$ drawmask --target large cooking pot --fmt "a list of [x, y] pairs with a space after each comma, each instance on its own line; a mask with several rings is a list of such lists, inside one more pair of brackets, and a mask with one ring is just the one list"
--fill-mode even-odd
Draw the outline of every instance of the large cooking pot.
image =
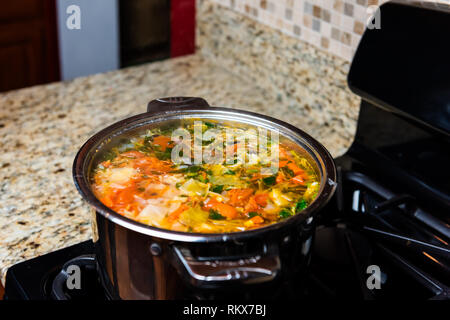
[[[93, 240], [95, 244], [98, 269], [104, 286], [113, 299], [173, 299], [189, 297], [216, 298], [230, 295], [235, 298], [239, 296], [246, 297], [258, 296], [262, 287], [275, 287], [284, 280], [302, 273], [308, 263], [314, 231], [315, 217], [332, 196], [336, 186], [336, 173], [332, 157], [322, 145], [310, 136], [296, 127], [270, 117], [246, 111], [209, 106], [203, 98], [176, 97], [153, 100], [149, 103], [147, 112], [119, 121], [91, 137], [80, 149], [74, 161], [73, 174], [75, 185], [84, 199], [93, 207]], [[206, 234], [171, 231], [142, 224], [118, 214], [101, 203], [92, 192], [89, 178], [93, 165], [99, 162], [101, 155], [122, 140], [146, 128], [153, 127], [182, 118], [211, 119], [236, 122], [278, 131], [280, 135], [289, 139], [303, 148], [314, 164], [320, 180], [320, 190], [316, 199], [301, 213], [265, 227], [247, 231], [219, 234]]]

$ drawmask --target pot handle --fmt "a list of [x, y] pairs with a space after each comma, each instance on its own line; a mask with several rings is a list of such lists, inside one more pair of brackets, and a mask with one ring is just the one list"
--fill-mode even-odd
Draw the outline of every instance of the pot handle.
[[175, 256], [177, 270], [180, 272], [183, 279], [195, 287], [210, 288], [221, 285], [236, 283], [261, 283], [271, 281], [279, 275], [281, 269], [281, 265], [278, 252], [278, 248], [274, 245], [268, 246], [264, 246], [263, 254], [258, 255], [227, 260], [212, 258], [194, 258], [189, 249], [175, 245], [174, 244], [173, 249]]
[[160, 98], [150, 101], [147, 106], [147, 112], [152, 112], [168, 110], [176, 108], [187, 107], [210, 107], [208, 103], [205, 99], [198, 97], [166, 97], [164, 98]]

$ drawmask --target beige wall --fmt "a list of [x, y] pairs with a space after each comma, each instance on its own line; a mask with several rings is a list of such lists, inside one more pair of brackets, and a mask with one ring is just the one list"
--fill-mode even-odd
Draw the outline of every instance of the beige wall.
[[[268, 25], [292, 36], [298, 38], [319, 48], [350, 61], [353, 56], [365, 27], [366, 22], [370, 15], [369, 6], [378, 6], [388, 0], [210, 0], [228, 7], [262, 23]], [[450, 4], [450, 0], [424, 0], [430, 2], [440, 2]]]

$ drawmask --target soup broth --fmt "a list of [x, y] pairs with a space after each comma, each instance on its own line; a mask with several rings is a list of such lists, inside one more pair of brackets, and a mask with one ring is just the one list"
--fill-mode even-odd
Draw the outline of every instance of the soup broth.
[[211, 233], [237, 232], [263, 227], [302, 212], [317, 197], [320, 183], [314, 162], [308, 157], [303, 149], [289, 141], [281, 139], [279, 143], [269, 139], [264, 148], [256, 130], [252, 128], [211, 121], [207, 122], [191, 119], [182, 121], [181, 126], [151, 129], [131, 137], [115, 147], [100, 161], [94, 167], [91, 178], [92, 189], [97, 198], [105, 205], [121, 215], [145, 224], [161, 228], [186, 232]]

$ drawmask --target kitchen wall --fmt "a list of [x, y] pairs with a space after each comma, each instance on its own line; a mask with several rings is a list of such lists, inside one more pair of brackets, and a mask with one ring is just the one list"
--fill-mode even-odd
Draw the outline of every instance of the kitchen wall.
[[[197, 49], [200, 53], [231, 72], [250, 81], [261, 88], [268, 101], [277, 101], [278, 103], [267, 107], [271, 116], [283, 119], [291, 117], [298, 119], [305, 118], [305, 125], [300, 128], [312, 133], [312, 128], [318, 128], [324, 137], [328, 134], [340, 137], [336, 143], [342, 146], [342, 153], [348, 147], [356, 130], [356, 125], [359, 109], [359, 98], [348, 90], [346, 79], [350, 64], [348, 60], [320, 48], [271, 26], [262, 23], [253, 18], [215, 0], [197, 0]], [[235, 0], [235, 6], [242, 1]]]
[[212, 0], [255, 20], [315, 46], [321, 49], [350, 61], [355, 51], [365, 27], [366, 22], [373, 8], [387, 1], [386, 0], [266, 0]]
[[367, 20], [371, 11], [370, 6], [377, 6], [388, 0], [263, 0], [214, 0], [214, 1], [267, 25], [279, 30], [347, 60], [351, 60], [363, 32]]
[[[321, 131], [321, 135], [331, 134], [342, 137], [337, 143], [343, 146], [342, 153], [348, 147], [354, 135], [359, 111], [360, 99], [349, 90], [347, 83], [347, 76], [352, 58], [365, 27], [368, 16], [367, 6], [377, 6], [387, 0], [197, 0], [197, 51], [238, 76], [246, 78], [261, 88], [265, 95], [283, 105], [282, 109], [276, 105], [271, 106], [270, 115], [283, 119], [291, 115], [296, 118], [302, 117], [311, 122], [302, 129], [311, 132], [313, 127]], [[436, 5], [436, 1], [430, 1], [425, 5]], [[448, 3], [450, 0], [439, 0]]]
[[[57, 0], [57, 14], [59, 45], [61, 77], [63, 81], [77, 77], [114, 70], [119, 68], [120, 63], [119, 56], [119, 30], [118, 5], [117, 0]], [[67, 10], [71, 5], [75, 5], [79, 7], [80, 11], [80, 21], [79, 30], [76, 26], [74, 20], [69, 20], [75, 27], [70, 29], [67, 25], [67, 20], [76, 12]]]
[[[211, 0], [262, 23], [272, 27], [301, 40], [311, 44], [321, 49], [350, 61], [354, 54], [368, 19], [377, 7], [389, 0]], [[423, 0], [429, 3], [449, 3], [449, 0]]]

